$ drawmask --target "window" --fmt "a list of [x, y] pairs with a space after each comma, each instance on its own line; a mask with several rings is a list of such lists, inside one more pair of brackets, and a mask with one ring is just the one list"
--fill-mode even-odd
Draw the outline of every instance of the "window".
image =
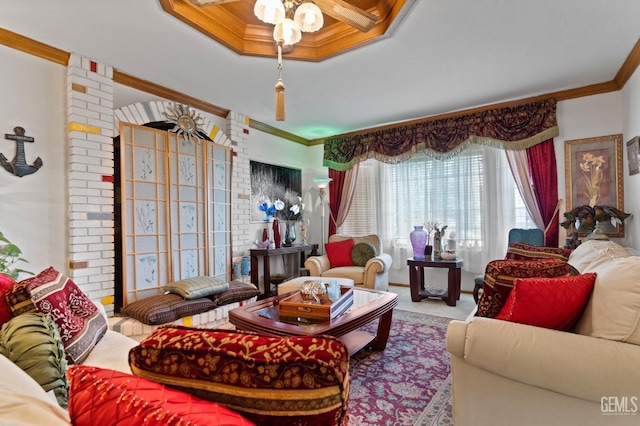
[[447, 224], [446, 237], [457, 239], [457, 252], [465, 261], [465, 271], [481, 272], [489, 260], [505, 256], [508, 230], [515, 227], [530, 228], [535, 227], [519, 194], [510, 172], [503, 150], [477, 145], [473, 145], [449, 159], [443, 160], [429, 158], [423, 154], [416, 154], [409, 160], [396, 164], [386, 164], [371, 160], [361, 163], [352, 207], [340, 232], [351, 235], [377, 233], [382, 237], [386, 250], [393, 255], [395, 268], [406, 268], [406, 258], [411, 256], [409, 234], [414, 225], [422, 225], [435, 219], [442, 226]]

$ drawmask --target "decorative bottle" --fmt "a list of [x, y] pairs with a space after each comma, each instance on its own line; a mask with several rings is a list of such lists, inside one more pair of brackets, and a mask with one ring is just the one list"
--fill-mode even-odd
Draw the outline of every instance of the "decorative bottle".
[[412, 245], [413, 251], [413, 258], [419, 260], [425, 260], [425, 247], [427, 242], [428, 234], [423, 228], [423, 226], [414, 226], [414, 230], [410, 234], [410, 240]]
[[274, 243], [276, 248], [280, 248], [281, 246], [281, 236], [279, 228], [279, 223], [278, 219], [274, 219], [273, 223]]

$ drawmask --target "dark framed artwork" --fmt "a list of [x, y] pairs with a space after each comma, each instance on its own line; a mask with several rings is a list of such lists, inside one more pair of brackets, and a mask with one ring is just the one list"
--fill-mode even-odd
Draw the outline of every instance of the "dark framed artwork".
[[282, 219], [286, 219], [289, 206], [295, 204], [299, 204], [299, 198], [302, 192], [302, 178], [301, 170], [292, 168], [258, 162], [251, 160], [250, 165], [251, 197], [251, 213], [250, 218], [251, 222], [263, 222], [266, 220], [265, 213], [258, 208], [263, 203], [272, 204], [278, 199], [283, 201], [286, 206], [283, 210], [276, 212], [275, 218]]
[[640, 162], [639, 158], [640, 146], [640, 136], [636, 136], [627, 142], [627, 151], [629, 171], [629, 175], [634, 175], [640, 173]]
[[[565, 141], [565, 169], [566, 201], [567, 211], [571, 211], [575, 207], [586, 205], [601, 205], [612, 206], [624, 211], [622, 134]], [[600, 224], [602, 231], [611, 237], [624, 237], [624, 224], [619, 224], [615, 226], [608, 222]], [[586, 232], [579, 232], [579, 236], [585, 236]]]

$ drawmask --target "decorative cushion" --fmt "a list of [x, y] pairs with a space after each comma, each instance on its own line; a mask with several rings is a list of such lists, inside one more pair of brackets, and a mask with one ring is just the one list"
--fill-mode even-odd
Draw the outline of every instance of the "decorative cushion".
[[349, 393], [349, 358], [344, 343], [338, 339], [330, 336], [307, 336], [283, 337], [260, 335], [255, 333], [200, 329], [178, 326], [161, 326], [129, 352], [129, 361], [133, 374], [189, 392], [201, 398], [217, 402], [241, 414], [261, 426], [292, 424], [319, 425], [346, 425], [347, 419], [346, 413]]
[[495, 318], [530, 325], [559, 330], [568, 331], [572, 329], [589, 299], [596, 279], [596, 274], [591, 273], [581, 275], [550, 278], [517, 278], [514, 282], [514, 286], [507, 299], [505, 304]]
[[515, 278], [552, 277], [556, 277], [570, 274], [570, 269], [568, 263], [559, 259], [539, 259], [537, 260], [496, 260], [489, 262], [485, 271], [482, 296], [479, 301], [476, 316], [487, 317], [495, 317], [500, 311], [506, 301], [513, 286]]
[[194, 299], [201, 298], [222, 292], [229, 288], [229, 283], [213, 277], [203, 276], [201, 277], [194, 277], [170, 283], [165, 286], [165, 291], [179, 295], [186, 299]]
[[367, 261], [377, 255], [377, 252], [373, 244], [366, 242], [359, 242], [352, 247], [351, 254], [351, 258], [353, 265], [358, 266], [364, 267]]
[[8, 301], [7, 300], [6, 295], [9, 291], [16, 283], [13, 279], [1, 273], [0, 274], [0, 326], [8, 321], [15, 316]]
[[256, 296], [259, 294], [259, 290], [254, 284], [241, 282], [243, 281], [235, 280], [229, 283], [229, 288], [223, 292], [210, 297], [216, 306], [221, 306], [246, 300]]
[[[125, 373], [94, 367], [76, 365], [69, 367], [68, 374], [70, 385], [69, 412], [73, 426], [101, 426], [108, 424], [121, 426], [156, 425], [160, 426], [179, 425], [231, 425], [248, 426], [253, 424], [240, 415], [217, 404], [197, 398], [187, 393], [172, 389], [161, 384]], [[109, 419], [107, 424], [105, 419]]]
[[351, 252], [354, 246], [354, 239], [345, 239], [347, 240], [338, 241], [325, 244], [325, 250], [329, 260], [331, 268], [343, 266], [353, 266], [354, 264], [351, 258]]
[[0, 352], [24, 371], [47, 391], [52, 390], [60, 406], [67, 408], [67, 399], [68, 385], [65, 374], [68, 366], [65, 356], [65, 351], [56, 325], [48, 316], [41, 313], [30, 313], [15, 317], [6, 323], [0, 331]]
[[584, 272], [588, 268], [591, 270], [599, 264], [608, 262], [612, 259], [627, 257], [633, 255], [629, 250], [612, 241], [606, 240], [587, 240], [581, 244], [573, 251], [569, 257], [568, 262], [580, 272]]
[[28, 288], [29, 282], [19, 282], [14, 284], [11, 288], [9, 288], [5, 295], [5, 299], [9, 306], [14, 316], [17, 316], [26, 313], [30, 313], [37, 312], [37, 309], [31, 298], [31, 293]]
[[121, 313], [127, 316], [149, 325], [156, 325], [168, 323], [183, 317], [194, 315], [214, 309], [217, 305], [208, 298], [202, 298], [189, 300], [185, 300], [182, 296], [171, 293], [147, 297], [131, 303], [121, 309]]
[[631, 343], [640, 345], [640, 279], [640, 256], [629, 256], [624, 258], [611, 259], [607, 262], [599, 264], [594, 268], [587, 268], [587, 272], [596, 272], [597, 276], [592, 294], [583, 314], [576, 325], [575, 331], [580, 334], [605, 339]]
[[517, 260], [548, 259], [553, 258], [567, 261], [568, 255], [564, 249], [556, 247], [535, 246], [530, 244], [518, 242], [514, 242], [509, 245], [505, 259]]
[[97, 307], [76, 285], [73, 281], [52, 267], [50, 267], [34, 277], [22, 281], [18, 284], [26, 284], [38, 312], [49, 314], [56, 324], [65, 348], [66, 354], [70, 363], [81, 363], [102, 337], [108, 328], [107, 320], [100, 312]]

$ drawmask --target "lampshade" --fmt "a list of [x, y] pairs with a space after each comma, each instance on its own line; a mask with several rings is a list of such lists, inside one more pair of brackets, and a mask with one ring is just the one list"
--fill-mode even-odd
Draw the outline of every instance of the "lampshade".
[[266, 23], [275, 25], [281, 23], [285, 18], [285, 11], [284, 4], [279, 0], [257, 0], [254, 7], [254, 13], [257, 18]]
[[323, 24], [323, 15], [318, 6], [313, 3], [308, 2], [302, 4], [295, 10], [294, 21], [298, 28], [303, 32], [315, 32], [322, 28]]
[[318, 189], [325, 189], [333, 179], [331, 178], [314, 178], [313, 181], [315, 185]]
[[284, 21], [276, 25], [275, 24], [273, 35], [275, 41], [284, 40], [284, 46], [291, 46], [300, 41], [302, 36], [300, 29], [298, 28], [293, 20], [285, 17]]

